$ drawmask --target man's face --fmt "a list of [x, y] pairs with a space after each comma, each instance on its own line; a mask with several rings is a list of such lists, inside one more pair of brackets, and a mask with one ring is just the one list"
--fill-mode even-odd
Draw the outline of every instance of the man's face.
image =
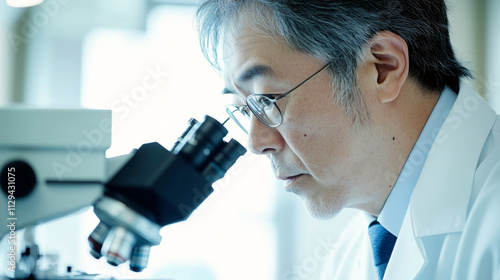
[[[330, 218], [346, 207], [364, 208], [374, 197], [371, 185], [378, 172], [372, 167], [377, 165], [377, 161], [372, 154], [377, 150], [377, 132], [370, 124], [360, 128], [355, 128], [345, 112], [335, 103], [329, 74], [326, 69], [277, 103], [283, 115], [283, 123], [275, 128], [269, 128], [251, 114], [249, 137], [249, 148], [253, 153], [266, 155], [270, 160], [276, 177], [284, 182], [285, 189], [298, 195], [303, 198], [312, 215], [318, 218]], [[240, 106], [245, 104], [245, 98], [252, 93], [281, 93], [286, 92], [323, 67], [325, 63], [291, 49], [282, 41], [257, 32], [242, 24], [227, 39], [224, 44], [224, 78], [227, 91], [233, 92], [233, 104]], [[367, 106], [372, 101], [367, 99]]]

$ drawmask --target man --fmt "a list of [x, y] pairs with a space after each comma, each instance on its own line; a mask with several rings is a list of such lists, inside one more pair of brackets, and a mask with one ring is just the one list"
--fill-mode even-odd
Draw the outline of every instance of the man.
[[450, 44], [445, 2], [440, 0], [349, 1], [208, 0], [201, 5], [197, 13], [202, 51], [215, 67], [222, 71], [226, 87], [223, 92], [232, 95], [233, 104], [227, 107], [228, 114], [248, 133], [250, 151], [265, 155], [270, 159], [276, 177], [284, 181], [285, 189], [301, 197], [312, 215], [321, 219], [332, 218], [344, 208], [356, 208], [366, 213], [366, 219], [353, 221], [346, 229], [348, 239], [333, 249], [324, 271], [324, 279], [498, 279], [500, 275], [500, 225], [497, 216], [500, 211], [500, 120], [481, 98], [460, 79], [470, 76], [469, 72], [457, 62]]

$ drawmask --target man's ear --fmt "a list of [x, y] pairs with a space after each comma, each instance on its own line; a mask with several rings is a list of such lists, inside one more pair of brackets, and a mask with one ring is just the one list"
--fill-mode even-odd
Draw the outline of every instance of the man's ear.
[[400, 36], [388, 31], [383, 31], [376, 34], [368, 43], [369, 50], [364, 54], [368, 56], [367, 63], [368, 61], [370, 65], [375, 67], [375, 71], [369, 71], [376, 76], [377, 91], [379, 102], [384, 103], [391, 102], [397, 98], [400, 92], [402, 87], [408, 76], [409, 66], [409, 61], [408, 48], [406, 43]]

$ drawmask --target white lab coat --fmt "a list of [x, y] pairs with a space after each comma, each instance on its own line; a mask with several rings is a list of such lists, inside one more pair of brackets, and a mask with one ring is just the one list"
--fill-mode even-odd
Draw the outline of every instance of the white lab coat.
[[[500, 119], [481, 97], [461, 81], [459, 95], [452, 109], [434, 142], [412, 195], [404, 221], [385, 274], [384, 279], [402, 280], [407, 279], [500, 279]], [[334, 247], [325, 264], [321, 279], [377, 279], [367, 228], [368, 223], [365, 217], [354, 217], [343, 236]]]

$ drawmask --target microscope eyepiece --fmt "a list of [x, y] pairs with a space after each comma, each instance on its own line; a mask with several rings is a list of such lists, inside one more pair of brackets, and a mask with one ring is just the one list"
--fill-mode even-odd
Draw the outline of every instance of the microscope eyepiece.
[[[192, 135], [189, 139], [181, 140], [178, 154], [182, 156], [196, 168], [201, 170], [206, 163], [213, 157], [215, 151], [224, 143], [223, 139], [228, 132], [224, 126], [214, 119], [208, 116], [207, 116], [202, 124], [194, 125], [190, 125], [189, 129], [190, 131], [194, 130]], [[185, 133], [187, 137], [192, 133]]]

